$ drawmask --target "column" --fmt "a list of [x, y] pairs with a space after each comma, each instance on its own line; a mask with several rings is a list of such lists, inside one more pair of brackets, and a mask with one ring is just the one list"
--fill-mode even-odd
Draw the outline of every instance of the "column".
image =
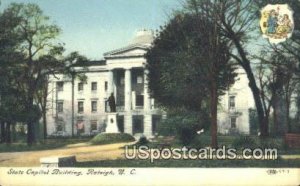
[[125, 133], [132, 134], [133, 130], [132, 125], [132, 115], [129, 113], [125, 113], [124, 118], [124, 131]]
[[131, 98], [132, 91], [131, 84], [131, 69], [125, 69], [125, 79], [124, 77], [125, 85], [125, 95], [124, 93], [125, 99], [125, 106], [124, 108], [126, 112], [130, 111], [131, 109], [131, 101], [132, 103]]
[[144, 72], [144, 110], [147, 111], [151, 110], [151, 101], [149, 92], [148, 83], [148, 70], [145, 69]]
[[132, 110], [135, 110], [136, 108], [136, 92], [134, 91], [132, 91], [132, 99], [131, 97], [132, 101], [132, 105], [131, 103], [132, 107]]
[[107, 95], [110, 96], [110, 94], [114, 92], [114, 82], [113, 71], [111, 68], [108, 72], [108, 86]]
[[150, 114], [145, 114], [144, 117], [144, 134], [147, 138], [152, 137], [152, 115]]

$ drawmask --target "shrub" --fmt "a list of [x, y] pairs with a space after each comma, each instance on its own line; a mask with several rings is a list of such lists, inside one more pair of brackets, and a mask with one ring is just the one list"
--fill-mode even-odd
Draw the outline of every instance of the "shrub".
[[143, 136], [139, 138], [138, 145], [145, 145], [149, 143], [149, 142], [145, 136]]
[[252, 138], [249, 136], [241, 136], [239, 137], [234, 140], [232, 145], [234, 146], [232, 147], [239, 148], [255, 148], [257, 145], [256, 141]]
[[261, 148], [271, 148], [284, 149], [285, 147], [283, 140], [280, 138], [266, 138], [268, 139], [263, 139], [258, 142], [261, 142], [257, 145]]
[[249, 111], [249, 118], [250, 130], [250, 134], [253, 135], [257, 135], [258, 129], [259, 129], [259, 125], [257, 113], [256, 109], [250, 108]]
[[262, 139], [256, 136], [255, 137], [245, 136], [241, 136], [233, 140], [232, 146], [235, 148], [263, 148], [261, 149], [268, 148], [273, 148], [285, 150], [286, 148], [282, 138], [268, 138]]
[[129, 142], [135, 141], [135, 138], [129, 134], [123, 133], [102, 133], [97, 135], [89, 141], [91, 142], [89, 143], [94, 144], [98, 144], [96, 145], [103, 144], [110, 144], [114, 143]]
[[190, 124], [190, 126], [186, 125], [182, 125], [182, 126], [178, 128], [178, 136], [183, 145], [186, 145], [184, 146], [191, 144], [191, 143], [194, 139], [196, 135], [196, 131], [194, 129]]
[[181, 127], [184, 125], [190, 125], [187, 127], [191, 127], [192, 124], [192, 128], [195, 128], [195, 130], [199, 130], [203, 128], [208, 131], [209, 124], [209, 120], [207, 116], [207, 114], [196, 112], [188, 111], [183, 111], [179, 112], [171, 112], [167, 119], [162, 120], [158, 126], [158, 134], [164, 136], [174, 136], [178, 135], [178, 129], [181, 130], [181, 129], [186, 130]]
[[177, 128], [180, 124], [181, 117], [179, 116], [170, 116], [166, 119], [161, 121], [160, 124], [159, 126], [158, 124], [158, 134], [164, 136], [175, 136], [177, 133]]
[[202, 133], [204, 134], [198, 135], [196, 136], [193, 141], [191, 145], [194, 148], [198, 148], [196, 149], [203, 148], [204, 148], [211, 145], [211, 136], [208, 134]]
[[190, 112], [192, 111], [187, 112], [181, 111], [183, 112], [176, 112], [169, 115], [167, 119], [163, 120], [160, 124], [158, 128], [158, 131], [159, 135], [168, 136], [176, 136], [180, 141], [183, 145], [190, 145], [194, 139], [196, 135], [196, 131], [199, 130], [204, 127], [205, 124], [207, 124], [206, 119], [202, 117], [202, 115], [196, 112]]

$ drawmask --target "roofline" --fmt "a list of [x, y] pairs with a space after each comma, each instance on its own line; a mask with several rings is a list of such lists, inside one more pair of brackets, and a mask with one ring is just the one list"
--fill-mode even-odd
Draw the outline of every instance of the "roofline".
[[107, 52], [103, 54], [104, 58], [106, 58], [110, 56], [111, 55], [125, 51], [128, 51], [132, 49], [137, 48], [146, 49], [146, 50], [150, 48], [152, 46], [149, 44], [143, 44], [135, 43], [137, 44], [128, 45], [128, 46], [117, 49]]
[[135, 54], [131, 55], [126, 55], [128, 56], [122, 55], [111, 56], [107, 56], [104, 58], [109, 59], [115, 59], [124, 58], [122, 59], [127, 58], [136, 58], [143, 57], [146, 55], [144, 54]]
[[80, 63], [74, 64], [74, 67], [82, 67], [97, 66], [105, 66], [106, 64], [106, 60], [104, 59], [102, 60], [97, 60], [87, 61]]

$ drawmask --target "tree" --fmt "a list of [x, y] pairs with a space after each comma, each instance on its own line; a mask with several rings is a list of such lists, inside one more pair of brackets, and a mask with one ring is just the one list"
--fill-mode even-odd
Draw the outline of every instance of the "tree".
[[258, 87], [254, 72], [252, 68], [251, 63], [252, 58], [248, 51], [248, 47], [250, 47], [246, 45], [250, 43], [255, 46], [251, 39], [255, 35], [255, 31], [258, 31], [256, 21], [258, 21], [258, 13], [260, 9], [254, 0], [241, 1], [239, 0], [224, 1], [216, 0], [187, 0], [187, 6], [190, 11], [196, 10], [202, 15], [211, 19], [216, 19], [220, 21], [215, 21], [221, 29], [221, 35], [227, 38], [231, 41], [229, 47], [231, 47], [231, 51], [230, 56], [237, 61], [237, 62], [245, 71], [247, 75], [249, 82], [249, 86], [252, 92], [254, 100], [256, 107], [259, 124], [261, 135], [262, 138], [268, 136], [268, 123], [262, 101], [259, 87]]
[[[64, 50], [63, 45], [55, 40], [61, 30], [58, 27], [49, 23], [49, 18], [43, 14], [40, 8], [34, 4], [18, 4], [14, 3], [4, 10], [0, 18], [0, 36], [3, 35], [0, 39], [0, 43], [2, 47], [0, 51], [0, 60], [3, 72], [0, 75], [2, 79], [0, 83], [0, 90], [6, 90], [7, 94], [0, 94], [3, 99], [2, 103], [4, 109], [0, 110], [0, 120], [2, 110], [2, 116], [8, 116], [7, 113], [14, 115], [9, 118], [14, 118], [13, 122], [23, 122], [27, 123], [27, 142], [30, 146], [35, 140], [34, 131], [34, 126], [42, 115], [43, 120], [44, 136], [46, 139], [47, 127], [46, 119], [47, 105], [47, 97], [49, 92], [54, 90], [48, 90], [48, 78], [50, 74], [61, 73], [72, 76], [74, 78], [81, 75], [77, 75], [73, 68], [77, 62], [87, 61], [87, 58], [75, 52], [66, 57], [61, 56]], [[9, 111], [9, 107], [5, 107], [4, 103], [20, 107], [19, 112]], [[4, 136], [6, 132], [5, 124], [8, 120], [2, 117], [1, 124], [1, 130]]]
[[19, 36], [20, 42], [17, 46], [16, 51], [22, 52], [23, 56], [19, 61], [23, 64], [19, 66], [24, 71], [19, 76], [21, 80], [19, 88], [25, 92], [25, 108], [28, 114], [27, 117], [27, 142], [30, 146], [35, 141], [34, 128], [36, 113], [34, 97], [39, 89], [39, 85], [43, 82], [44, 78], [48, 74], [53, 73], [55, 69], [64, 65], [62, 61], [58, 60], [63, 51], [63, 46], [54, 40], [58, 35], [60, 31], [57, 26], [49, 23], [49, 18], [43, 15], [42, 11], [36, 4], [20, 4], [12, 3], [4, 12], [12, 15], [20, 20], [13, 31]]
[[[300, 49], [300, 29], [299, 25], [300, 21], [299, 15], [300, 6], [299, 1], [295, 0], [288, 0], [284, 1], [278, 0], [270, 0], [266, 1], [260, 0], [256, 0], [255, 2], [258, 6], [258, 8], [264, 7], [268, 4], [287, 4], [293, 9], [294, 25], [294, 31], [291, 38], [277, 45], [270, 45], [268, 46], [276, 58], [280, 58], [280, 63], [274, 66], [280, 73], [280, 80], [282, 84], [281, 90], [275, 92], [282, 94], [280, 95], [275, 95], [276, 99], [274, 99], [274, 118], [276, 123], [277, 118], [283, 120], [278, 115], [278, 107], [283, 105], [284, 108], [279, 108], [283, 111], [279, 114], [283, 115], [284, 121], [283, 121], [287, 126], [283, 128], [278, 128], [277, 134], [282, 134], [285, 132], [291, 132], [290, 109], [292, 102], [292, 96], [296, 90], [299, 85]], [[278, 126], [280, 123], [278, 121]], [[282, 102], [282, 104], [279, 103]]]
[[273, 59], [280, 59], [280, 63], [273, 64], [273, 68], [276, 68], [280, 74], [280, 80], [282, 84], [281, 90], [277, 91], [281, 94], [276, 96], [280, 100], [274, 99], [275, 106], [274, 111], [275, 123], [277, 118], [281, 117], [275, 117], [277, 114], [276, 107], [278, 107], [280, 102], [284, 102], [282, 105], [286, 108], [280, 108], [283, 112], [280, 112], [281, 116], [283, 113], [284, 123], [286, 123], [286, 127], [283, 129], [279, 128], [277, 132], [281, 133], [286, 132], [291, 132], [290, 110], [292, 103], [292, 97], [296, 92], [299, 86], [300, 66], [300, 17], [300, 6], [299, 1], [295, 0], [288, 0], [284, 1], [278, 0], [267, 0], [269, 1], [261, 0], [255, 0], [256, 4], [260, 7], [264, 7], [268, 4], [287, 4], [293, 9], [294, 27], [294, 31], [291, 38], [277, 45], [269, 45], [268, 47], [270, 52], [274, 54], [275, 58]]
[[18, 88], [19, 76], [22, 71], [19, 67], [20, 65], [20, 61], [23, 57], [23, 54], [15, 50], [21, 41], [19, 35], [13, 31], [16, 28], [20, 21], [20, 19], [11, 12], [6, 11], [0, 14], [0, 67], [0, 114], [1, 136], [1, 142], [11, 143], [11, 126], [17, 122], [22, 120], [21, 113], [25, 111], [21, 104], [24, 100], [23, 91]]
[[260, 90], [261, 97], [265, 114], [266, 121], [269, 122], [269, 117], [271, 112], [271, 108], [273, 108], [273, 115], [274, 123], [273, 121], [274, 129], [274, 134], [281, 135], [285, 133], [285, 127], [281, 127], [287, 122], [282, 119], [285, 119], [285, 113], [283, 109], [282, 110], [283, 104], [283, 89], [284, 83], [283, 79], [284, 76], [283, 59], [278, 56], [271, 50], [267, 51], [263, 50], [260, 55], [261, 56], [256, 56], [259, 62], [256, 68], [256, 76]]
[[[262, 7], [268, 4], [268, 3], [277, 4], [287, 3], [293, 10], [294, 30], [291, 38], [286, 41], [281, 43], [278, 45], [271, 45], [270, 47], [273, 51], [274, 55], [280, 57], [282, 62], [280, 63], [281, 67], [282, 74], [281, 78], [283, 82], [282, 93], [282, 99], [284, 100], [285, 110], [286, 111], [285, 115], [285, 119], [287, 128], [285, 131], [292, 132], [292, 128], [290, 118], [290, 110], [292, 103], [292, 95], [298, 94], [295, 100], [299, 99], [300, 95], [297, 91], [300, 85], [299, 83], [300, 73], [300, 25], [299, 27], [300, 21], [300, 5], [299, 1], [295, 0], [279, 1], [280, 0], [264, 1], [260, 1], [262, 0], [256, 2]], [[299, 105], [297, 106], [299, 111], [300, 109]]]
[[209, 103], [211, 117], [212, 147], [217, 148], [217, 142], [216, 138], [217, 132], [217, 106], [218, 96], [224, 92], [234, 80], [233, 66], [230, 63], [229, 58], [228, 43], [226, 39], [219, 34], [219, 27], [211, 20], [196, 13], [179, 13], [165, 26], [161, 30], [154, 42], [153, 46], [146, 56], [148, 62], [149, 76], [149, 87], [151, 91], [151, 95], [160, 103], [167, 108], [184, 108], [188, 110], [199, 111], [207, 110], [206, 104]]
[[64, 60], [66, 63], [67, 64], [65, 68], [63, 68], [61, 72], [71, 77], [72, 89], [72, 138], [74, 135], [75, 118], [74, 113], [74, 91], [74, 82], [76, 78], [82, 79], [81, 80], [81, 81], [85, 82], [87, 78], [84, 73], [80, 72], [77, 72], [75, 69], [76, 66], [80, 66], [83, 67], [83, 70], [86, 70], [85, 64], [88, 60], [86, 56], [81, 55], [77, 52], [73, 52], [64, 58]]

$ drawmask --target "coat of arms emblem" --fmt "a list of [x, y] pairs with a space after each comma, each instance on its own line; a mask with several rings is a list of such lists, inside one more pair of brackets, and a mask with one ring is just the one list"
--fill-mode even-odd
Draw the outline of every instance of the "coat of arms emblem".
[[271, 43], [279, 43], [285, 41], [286, 39], [291, 37], [294, 28], [293, 13], [292, 9], [286, 4], [281, 4], [271, 5], [269, 4], [262, 9], [261, 14], [260, 24], [261, 30], [263, 34], [263, 37], [268, 38]]

